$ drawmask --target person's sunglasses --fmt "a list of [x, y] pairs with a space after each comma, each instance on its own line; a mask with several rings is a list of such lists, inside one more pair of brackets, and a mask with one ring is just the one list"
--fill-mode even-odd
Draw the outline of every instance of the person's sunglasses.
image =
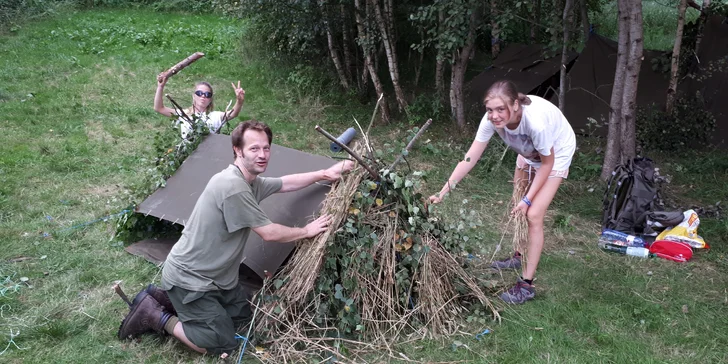
[[193, 93], [199, 97], [212, 98], [213, 95], [212, 92], [206, 92], [199, 90], [197, 90]]

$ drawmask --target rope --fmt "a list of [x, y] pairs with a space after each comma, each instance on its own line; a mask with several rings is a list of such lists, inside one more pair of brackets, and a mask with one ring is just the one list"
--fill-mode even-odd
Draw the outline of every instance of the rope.
[[94, 220], [79, 224], [69, 227], [58, 230], [52, 233], [44, 232], [40, 234], [44, 237], [48, 237], [53, 235], [59, 233], [67, 231], [72, 230], [91, 225], [100, 221], [108, 221], [109, 219], [134, 211], [130, 209], [125, 209], [117, 213], [108, 215]]

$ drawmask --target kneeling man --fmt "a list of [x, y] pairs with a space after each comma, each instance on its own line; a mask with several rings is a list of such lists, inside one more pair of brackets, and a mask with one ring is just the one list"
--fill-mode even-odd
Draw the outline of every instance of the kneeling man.
[[198, 352], [227, 356], [237, 348], [235, 332], [251, 315], [249, 303], [252, 294], [238, 283], [238, 273], [246, 241], [252, 229], [264, 240], [285, 243], [316, 236], [327, 229], [331, 221], [330, 215], [322, 216], [302, 228], [288, 227], [270, 222], [258, 203], [273, 193], [297, 191], [318, 181], [337, 181], [343, 173], [353, 168], [353, 161], [343, 161], [325, 170], [284, 176], [280, 178], [259, 177], [266, 169], [270, 156], [272, 133], [268, 125], [255, 121], [246, 121], [235, 128], [231, 135], [235, 161], [230, 166], [212, 177], [199, 198], [178, 242], [174, 246], [167, 258], [162, 272], [161, 289], [150, 286], [135, 298], [129, 315], [125, 318], [119, 331], [119, 338], [133, 337], [152, 330], [162, 334], [166, 332]]

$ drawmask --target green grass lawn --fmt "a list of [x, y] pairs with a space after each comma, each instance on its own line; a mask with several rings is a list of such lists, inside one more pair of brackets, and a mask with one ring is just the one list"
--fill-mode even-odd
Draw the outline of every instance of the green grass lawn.
[[[83, 226], [87, 222], [122, 211], [128, 206], [130, 190], [152, 164], [154, 134], [171, 126], [169, 121], [152, 110], [156, 74], [197, 50], [208, 55], [170, 80], [166, 91], [186, 105], [195, 80], [211, 81], [220, 109], [234, 96], [229, 82], [241, 80], [246, 92], [246, 104], [238, 120], [254, 118], [271, 124], [278, 144], [323, 154], [329, 144], [312, 129], [317, 123], [334, 132], [350, 126], [353, 118], [368, 123], [374, 104], [364, 105], [336, 92], [336, 85], [306, 69], [292, 67], [278, 59], [272, 59], [244, 38], [244, 23], [226, 18], [133, 11], [110, 10], [64, 13], [43, 21], [25, 24], [17, 33], [0, 37], [0, 264], [0, 363], [69, 362], [159, 363], [178, 362], [216, 362], [214, 358], [198, 356], [170, 339], [146, 337], [139, 342], [120, 342], [115, 335], [127, 308], [110, 287], [119, 280], [129, 294], [159, 280], [159, 268], [123, 251], [126, 242], [113, 238], [114, 220]], [[699, 231], [713, 247], [684, 265], [658, 259], [642, 260], [607, 254], [596, 248], [603, 185], [597, 180], [599, 161], [594, 140], [579, 140], [580, 148], [569, 179], [562, 187], [547, 218], [547, 244], [538, 272], [538, 298], [520, 307], [503, 307], [501, 324], [473, 314], [469, 323], [464, 316], [461, 336], [419, 341], [394, 347], [409, 358], [423, 361], [603, 363], [728, 362], [728, 262], [728, 221], [704, 217]], [[464, 200], [486, 222], [471, 249], [491, 255], [503, 232], [502, 219], [511, 190], [508, 183], [516, 157], [509, 151], [501, 161], [502, 147], [495, 142], [480, 164], [442, 206], [443, 215], [457, 214]], [[674, 176], [665, 192], [678, 206], [706, 206], [728, 200], [728, 168], [724, 152], [656, 157], [662, 172]], [[429, 170], [425, 194], [436, 192], [472, 139], [452, 131], [448, 120], [436, 120], [436, 125], [408, 160], [413, 169]], [[397, 124], [376, 127], [372, 138], [380, 145], [401, 141], [409, 125]], [[478, 341], [472, 334], [491, 328], [492, 332]], [[515, 281], [515, 273], [504, 273], [504, 281]], [[453, 348], [455, 340], [466, 345]]]

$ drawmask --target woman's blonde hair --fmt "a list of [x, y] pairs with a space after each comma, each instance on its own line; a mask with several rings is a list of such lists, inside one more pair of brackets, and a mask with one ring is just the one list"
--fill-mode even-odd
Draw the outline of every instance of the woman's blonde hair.
[[[209, 83], [204, 81], [200, 81], [195, 84], [195, 89], [199, 86], [205, 86], [209, 89], [212, 94], [213, 92], [213, 97], [210, 98], [210, 102], [207, 107], [205, 111], [205, 113], [209, 113], [213, 111], [214, 111], [214, 92], [212, 87]], [[189, 109], [184, 110], [186, 114], [190, 115], [190, 116], [194, 114], [194, 103], [193, 105], [188, 108]]]
[[517, 99], [521, 105], [528, 105], [532, 102], [526, 95], [518, 92], [514, 83], [508, 80], [500, 80], [492, 84], [485, 94], [484, 99], [484, 104], [495, 98], [500, 98], [511, 107], [514, 103]]

